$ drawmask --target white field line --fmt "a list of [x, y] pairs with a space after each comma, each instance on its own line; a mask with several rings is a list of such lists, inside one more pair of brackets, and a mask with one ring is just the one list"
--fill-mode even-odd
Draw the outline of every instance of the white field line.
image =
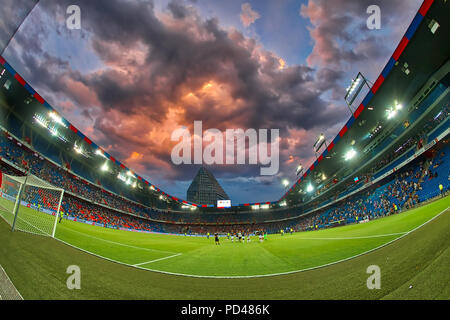
[[313, 267], [291, 271], [278, 273], [258, 275], [242, 276], [210, 276], [194, 275], [170, 272], [166, 271], [144, 268], [136, 265], [132, 265], [112, 259], [101, 256], [78, 247], [59, 239], [55, 239], [67, 245], [84, 252], [109, 261], [122, 265], [132, 267], [143, 270], [158, 273], [177, 276], [197, 278], [229, 279], [252, 278], [258, 278], [275, 276], [279, 276], [302, 272], [317, 269], [336, 264], [364, 255], [379, 249], [388, 245], [404, 237], [432, 221], [447, 211], [450, 207], [448, 207], [427, 221], [413, 229], [404, 233], [404, 234], [386, 243], [374, 248], [359, 254], [343, 259], [333, 262]]
[[[22, 301], [23, 300], [24, 300], [22, 296], [15, 286], [2, 266], [0, 264], [0, 272], [2, 272], [5, 276], [7, 280], [11, 284], [12, 288]], [[0, 300], [2, 300], [2, 298], [0, 295]]]
[[294, 239], [307, 240], [343, 240], [362, 239], [375, 238], [382, 237], [386, 237], [396, 235], [402, 235], [409, 232], [399, 232], [397, 233], [383, 234], [367, 236], [347, 237], [343, 237], [323, 238], [319, 237], [315, 238], [296, 238]]
[[180, 253], [173, 255], [157, 259], [141, 263], [135, 264], [132, 266], [138, 266], [148, 264], [159, 261], [172, 258], [178, 256], [182, 254]]
[[173, 252], [156, 249], [141, 247], [135, 246], [117, 242], [114, 241], [101, 238], [86, 234], [82, 232], [68, 228], [66, 229], [71, 231], [82, 235], [88, 237], [102, 241], [113, 244], [127, 247], [137, 249], [148, 251], [153, 251], [165, 253], [174, 254], [178, 254], [177, 252]]

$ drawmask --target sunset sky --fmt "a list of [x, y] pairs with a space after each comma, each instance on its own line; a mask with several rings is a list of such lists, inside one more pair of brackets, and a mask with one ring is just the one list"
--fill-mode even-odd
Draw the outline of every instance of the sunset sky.
[[[331, 140], [351, 115], [344, 101], [345, 89], [359, 70], [373, 82], [385, 65], [421, 4], [422, 0], [283, 0], [228, 1], [208, 0], [163, 1], [131, 0], [41, 0], [19, 30], [3, 54], [5, 58], [56, 110], [105, 150], [167, 193], [186, 199], [186, 191], [199, 165], [173, 165], [170, 155], [176, 143], [170, 140], [173, 131], [184, 126], [192, 131], [195, 119], [203, 121], [203, 129], [216, 128], [221, 130], [241, 128], [280, 129], [280, 172], [274, 176], [260, 176], [260, 165], [219, 165], [209, 167], [234, 203], [276, 201], [284, 194], [283, 179], [295, 182], [295, 170], [299, 163], [309, 167], [314, 158], [312, 146], [321, 131]], [[66, 26], [66, 8], [73, 3], [81, 8], [81, 30], [69, 30]], [[381, 8], [381, 30], [370, 30], [366, 27], [367, 7], [374, 4]], [[1, 0], [5, 17], [13, 17], [21, 1]]]

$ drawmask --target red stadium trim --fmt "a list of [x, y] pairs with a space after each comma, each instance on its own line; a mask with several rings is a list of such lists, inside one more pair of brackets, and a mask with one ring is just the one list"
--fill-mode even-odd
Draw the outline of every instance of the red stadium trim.
[[381, 85], [384, 81], [385, 80], [383, 76], [384, 75], [380, 75], [375, 82], [371, 89], [371, 91], [375, 94], [378, 90]]
[[364, 105], [362, 103], [355, 111], [353, 115], [355, 119], [357, 119], [363, 110], [364, 109]]
[[78, 129], [76, 129], [71, 123], [69, 126], [70, 130], [71, 130], [75, 133], [79, 132], [78, 131]]
[[6, 61], [1, 55], [0, 57], [0, 64], [3, 65], [7, 62]]
[[17, 72], [14, 76], [20, 84], [24, 86], [26, 82], [25, 81]]
[[334, 146], [334, 142], [331, 142], [328, 147], [327, 149], [329, 153], [333, 148]]
[[84, 139], [87, 143], [91, 145], [92, 143], [92, 142], [89, 138], [85, 136]]
[[345, 133], [346, 133], [348, 129], [347, 125], [344, 125], [344, 126], [339, 133], [339, 136], [342, 138]]
[[45, 102], [45, 100], [36, 92], [35, 91], [34, 98], [42, 104], [46, 103]]
[[392, 57], [393, 57], [395, 61], [397, 61], [404, 50], [408, 44], [409, 42], [409, 40], [404, 36], [400, 42]]
[[434, 0], [425, 0], [419, 10], [419, 13], [423, 16], [425, 16], [432, 4], [433, 4]]
[[321, 154], [317, 160], [319, 164], [323, 159], [323, 154]]

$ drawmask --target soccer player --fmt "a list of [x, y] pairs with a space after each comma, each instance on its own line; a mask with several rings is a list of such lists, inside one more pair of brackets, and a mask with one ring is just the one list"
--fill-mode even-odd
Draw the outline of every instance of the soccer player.
[[207, 235], [207, 239], [209, 239], [210, 233], [208, 231]]
[[220, 245], [219, 241], [219, 237], [217, 233], [215, 233], [215, 243], [216, 245]]
[[62, 210], [60, 212], [60, 216], [58, 224], [59, 222], [60, 224], [64, 215], [64, 211]]
[[250, 241], [250, 233], [248, 233], [247, 236], [247, 243], [251, 242]]
[[231, 241], [233, 244], [234, 240], [234, 235], [232, 232], [231, 237]]
[[442, 198], [444, 196], [443, 187], [444, 186], [440, 183], [438, 187], [439, 187], [440, 193]]

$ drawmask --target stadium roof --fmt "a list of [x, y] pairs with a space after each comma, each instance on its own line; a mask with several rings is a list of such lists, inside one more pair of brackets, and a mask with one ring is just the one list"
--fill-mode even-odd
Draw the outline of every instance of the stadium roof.
[[[333, 140], [329, 141], [328, 145], [313, 164], [309, 166], [298, 180], [280, 200], [285, 198], [292, 194], [296, 195], [309, 184], [317, 186], [316, 179], [323, 175], [328, 178], [322, 183], [326, 183], [333, 178], [339, 179], [346, 176], [348, 172], [356, 169], [355, 163], [345, 161], [344, 156], [351, 147], [358, 153], [360, 162], [371, 157], [371, 151], [383, 141], [379, 135], [369, 138], [372, 132], [386, 116], [386, 110], [397, 102], [403, 106], [409, 112], [414, 106], [412, 100], [432, 75], [447, 62], [450, 55], [450, 47], [447, 42], [450, 37], [450, 29], [448, 17], [448, 5], [441, 1], [425, 0], [421, 6], [402, 39], [379, 76], [371, 88], [348, 121]], [[429, 26], [432, 19], [438, 21], [440, 25], [438, 32], [432, 33]], [[398, 123], [397, 119], [390, 124], [386, 121], [391, 128]]]

